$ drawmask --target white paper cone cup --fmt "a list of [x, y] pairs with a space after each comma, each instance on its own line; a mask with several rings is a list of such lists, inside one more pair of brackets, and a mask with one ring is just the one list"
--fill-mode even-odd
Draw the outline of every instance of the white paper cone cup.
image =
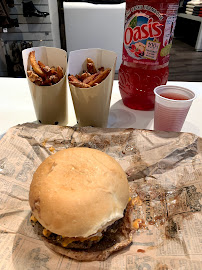
[[75, 75], [78, 74], [82, 74], [84, 70], [87, 70], [86, 59], [90, 58], [94, 61], [96, 69], [100, 67], [111, 68], [111, 71], [107, 77], [101, 83], [96, 86], [89, 88], [80, 88], [73, 86], [70, 82], [69, 84], [73, 102], [78, 124], [80, 126], [106, 127], [108, 122], [109, 109], [110, 105], [111, 95], [114, 77], [117, 56], [115, 52], [110, 51], [101, 49], [84, 49], [84, 50], [71, 51], [68, 60], [68, 69], [67, 74]]
[[67, 59], [67, 55], [66, 51], [57, 48], [49, 47], [31, 47], [33, 48], [26, 49], [22, 51], [23, 60], [24, 68], [26, 75], [28, 70], [32, 70], [29, 60], [29, 54], [31, 51], [35, 51], [36, 60], [39, 61], [39, 60], [50, 67], [55, 66], [55, 67], [60, 66], [62, 67], [64, 72], [64, 76], [58, 83], [51, 86], [39, 86], [30, 81], [28, 77], [27, 78], [28, 83], [30, 90], [35, 111], [36, 116], [38, 121], [43, 124], [50, 124], [67, 125], [68, 121], [67, 102], [67, 86], [66, 81]]
[[[174, 131], [178, 132], [181, 131], [183, 125], [191, 105], [193, 101], [196, 97], [194, 92], [188, 89], [181, 87], [175, 86], [164, 85], [156, 87], [154, 90], [155, 96], [155, 100], [154, 123], [154, 130], [170, 131]], [[174, 99], [167, 98], [160, 95], [172, 95]], [[183, 98], [183, 97], [187, 99], [181, 100], [178, 98]]]

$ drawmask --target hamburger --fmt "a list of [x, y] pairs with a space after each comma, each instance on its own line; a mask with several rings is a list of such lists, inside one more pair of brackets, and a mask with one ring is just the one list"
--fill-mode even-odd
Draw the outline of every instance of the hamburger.
[[81, 147], [76, 147], [59, 151], [43, 161], [34, 174], [30, 188], [29, 201], [32, 212], [31, 220], [37, 233], [41, 234], [47, 246], [53, 250], [59, 253], [79, 261], [105, 260], [111, 254], [131, 244], [133, 231], [131, 214], [133, 206], [129, 196], [129, 187], [126, 175], [119, 163], [110, 156], [98, 150]]

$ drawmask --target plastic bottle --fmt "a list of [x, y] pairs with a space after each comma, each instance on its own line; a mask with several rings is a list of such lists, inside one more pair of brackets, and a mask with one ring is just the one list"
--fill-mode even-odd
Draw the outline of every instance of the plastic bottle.
[[138, 110], [153, 110], [155, 97], [153, 91], [156, 86], [162, 85], [167, 83], [169, 71], [168, 67], [169, 61], [169, 53], [171, 48], [176, 20], [179, 1], [177, 0], [163, 0], [159, 1], [155, 0], [126, 0], [125, 26], [124, 31], [122, 62], [119, 71], [119, 87], [123, 102], [127, 107]]

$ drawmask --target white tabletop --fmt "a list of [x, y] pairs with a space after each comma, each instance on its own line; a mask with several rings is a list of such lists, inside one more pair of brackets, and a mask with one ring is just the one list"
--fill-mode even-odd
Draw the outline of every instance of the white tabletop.
[[[31, 97], [26, 79], [22, 78], [0, 78], [0, 134], [6, 132], [10, 127], [27, 122], [34, 122], [36, 119]], [[153, 129], [153, 111], [139, 111], [130, 109], [123, 105], [118, 86], [118, 81], [114, 80], [109, 117], [108, 127], [113, 128], [126, 128]], [[201, 119], [202, 111], [202, 82], [168, 82], [169, 85], [176, 85], [188, 88], [194, 91], [197, 95], [197, 97], [194, 101], [189, 112], [184, 124], [182, 131], [194, 133], [199, 136], [202, 136], [202, 123]], [[69, 89], [68, 90], [68, 126], [74, 126], [76, 123], [76, 119]]]

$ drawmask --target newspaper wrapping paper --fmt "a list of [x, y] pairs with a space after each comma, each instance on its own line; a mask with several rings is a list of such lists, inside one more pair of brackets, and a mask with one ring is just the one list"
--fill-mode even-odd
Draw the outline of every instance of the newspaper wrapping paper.
[[[23, 270], [32, 269], [101, 270], [125, 269], [130, 270], [148, 270], [152, 269], [159, 270], [177, 269], [184, 270], [197, 270], [202, 269], [202, 228], [201, 224], [202, 188], [202, 139], [193, 134], [185, 133], [173, 133], [128, 129], [75, 128], [32, 124], [24, 124], [10, 129], [0, 142], [0, 259], [0, 269], [18, 269]], [[130, 186], [131, 197], [135, 198], [134, 213], [134, 219], [140, 218], [144, 220], [146, 225], [135, 232], [133, 242], [131, 246], [109, 257], [105, 262], [77, 262], [55, 253], [46, 247], [29, 222], [30, 214], [30, 209], [28, 201], [29, 188], [34, 171], [45, 158], [59, 150], [74, 146], [95, 148], [105, 152], [115, 158], [127, 173]]]

